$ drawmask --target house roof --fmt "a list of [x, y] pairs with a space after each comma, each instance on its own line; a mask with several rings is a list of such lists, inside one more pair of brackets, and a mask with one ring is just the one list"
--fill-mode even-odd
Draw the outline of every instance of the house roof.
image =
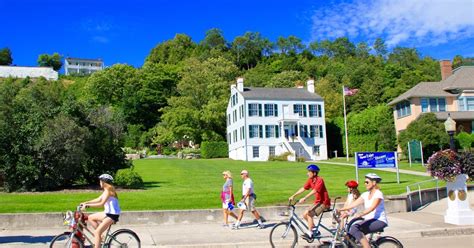
[[323, 100], [321, 96], [315, 93], [311, 93], [305, 88], [265, 88], [249, 87], [245, 87], [243, 92], [241, 93], [245, 99], [250, 100]]
[[454, 71], [453, 75], [452, 75], [443, 81], [442, 82], [444, 86], [444, 90], [468, 89], [474, 89], [474, 66], [461, 66]]
[[462, 66], [454, 70], [452, 75], [445, 79], [440, 82], [422, 82], [413, 87], [401, 95], [392, 100], [388, 105], [394, 105], [404, 100], [407, 100], [413, 97], [435, 97], [456, 96], [455, 92], [451, 93], [450, 91], [455, 91], [459, 89], [463, 90], [470, 89], [474, 89], [474, 66]]
[[102, 59], [98, 58], [100, 59], [95, 59], [79, 58], [67, 57], [66, 60], [73, 60], [86, 61], [101, 62], [103, 62]]
[[444, 86], [442, 83], [438, 82], [421, 82], [410, 89], [387, 104], [390, 105], [394, 105], [402, 101], [407, 100], [413, 97], [422, 97], [433, 96], [440, 97], [450, 96], [454, 95], [450, 93], [443, 90]]
[[[474, 120], [474, 112], [470, 111], [452, 111], [454, 112], [449, 112], [452, 119], [455, 120]], [[437, 119], [440, 120], [446, 120], [448, 116], [448, 112], [431, 112], [435, 114]]]

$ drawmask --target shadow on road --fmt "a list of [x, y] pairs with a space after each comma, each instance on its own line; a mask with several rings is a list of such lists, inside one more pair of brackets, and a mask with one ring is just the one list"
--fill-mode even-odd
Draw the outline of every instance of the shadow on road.
[[51, 241], [54, 237], [55, 236], [34, 236], [23, 235], [19, 236], [4, 236], [0, 237], [0, 244], [11, 243], [47, 243]]

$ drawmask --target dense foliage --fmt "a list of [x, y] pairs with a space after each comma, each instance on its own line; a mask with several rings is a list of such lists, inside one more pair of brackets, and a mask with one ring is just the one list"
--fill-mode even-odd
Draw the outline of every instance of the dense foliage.
[[[40, 190], [70, 185], [77, 180], [93, 182], [98, 173], [115, 171], [126, 166], [120, 147], [146, 148], [155, 151], [174, 151], [182, 148], [182, 144], [225, 141], [226, 131], [225, 112], [230, 92], [230, 86], [238, 76], [244, 77], [244, 85], [258, 87], [291, 87], [304, 84], [309, 77], [315, 79], [316, 92], [324, 98], [327, 129], [328, 151], [338, 150], [340, 156], [344, 151], [344, 134], [342, 94], [342, 86], [359, 89], [359, 93], [346, 99], [351, 153], [356, 150], [395, 150], [395, 139], [392, 110], [385, 104], [421, 81], [440, 81], [439, 63], [430, 57], [421, 57], [416, 49], [399, 47], [388, 50], [382, 39], [378, 39], [372, 44], [361, 42], [356, 44], [344, 37], [333, 40], [321, 40], [306, 44], [296, 36], [279, 37], [274, 43], [257, 32], [247, 32], [228, 42], [220, 29], [210, 29], [199, 44], [186, 34], [178, 34], [172, 39], [157, 44], [150, 52], [141, 68], [117, 64], [85, 77], [62, 76], [57, 82], [6, 79], [0, 81], [0, 177], [4, 174], [6, 190]], [[437, 122], [430, 117], [426, 121], [422, 118], [400, 135], [399, 144], [406, 144], [406, 140], [421, 139], [428, 155], [447, 144], [447, 136], [441, 127], [431, 124]], [[38, 63], [59, 68], [55, 54], [40, 57]], [[460, 64], [466, 59], [458, 55], [455, 63]], [[69, 170], [53, 169], [67, 164]]]
[[57, 53], [55, 53], [51, 55], [47, 54], [42, 54], [38, 56], [38, 58], [37, 62], [39, 66], [46, 67], [52, 67], [54, 71], [59, 71], [63, 64], [62, 60], [62, 56]]
[[213, 158], [227, 158], [228, 156], [228, 147], [226, 142], [203, 142], [201, 146], [201, 157], [206, 159]]
[[32, 190], [49, 190], [72, 185], [79, 182], [97, 183], [97, 175], [105, 172], [114, 173], [117, 169], [127, 167], [121, 148], [124, 122], [119, 113], [108, 107], [101, 107], [87, 106], [79, 102], [70, 95], [66, 86], [60, 81], [47, 81], [43, 79], [33, 80], [26, 79], [22, 80], [7, 79], [0, 83], [0, 173], [4, 178], [4, 187], [5, 191]]
[[13, 61], [11, 50], [7, 47], [0, 49], [0, 65], [11, 65]]
[[134, 189], [143, 188], [144, 185], [141, 176], [135, 171], [131, 168], [127, 168], [129, 169], [121, 169], [117, 171], [115, 178], [115, 184], [122, 187]]

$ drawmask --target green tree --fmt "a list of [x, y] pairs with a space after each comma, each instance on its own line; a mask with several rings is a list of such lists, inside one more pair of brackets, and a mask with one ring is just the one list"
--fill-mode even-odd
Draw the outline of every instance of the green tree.
[[415, 121], [411, 122], [408, 126], [406, 130], [400, 132], [398, 139], [398, 144], [406, 154], [407, 150], [407, 143], [411, 140], [420, 140], [423, 145], [423, 150], [425, 157], [429, 157], [433, 153], [447, 146], [449, 142], [449, 138], [445, 131], [443, 123], [441, 121], [437, 120], [435, 114], [431, 113], [424, 114]]
[[63, 64], [62, 60], [62, 56], [57, 53], [51, 54], [53, 55], [43, 54], [39, 55], [37, 62], [39, 66], [46, 67], [52, 67], [54, 71], [59, 71]]
[[216, 48], [217, 49], [223, 50], [227, 47], [227, 43], [223, 35], [223, 31], [217, 28], [213, 28], [207, 31], [206, 30], [206, 34], [204, 38], [201, 42], [200, 45], [206, 47], [204, 48], [212, 49]]
[[0, 65], [11, 65], [13, 61], [11, 50], [7, 47], [0, 49]]
[[383, 39], [379, 37], [379, 38], [376, 39], [373, 45], [373, 48], [376, 53], [376, 55], [383, 57], [385, 57], [387, 53], [387, 48]]
[[249, 69], [255, 67], [258, 62], [262, 59], [264, 52], [268, 52], [268, 47], [271, 43], [267, 39], [262, 37], [259, 32], [247, 32], [242, 36], [237, 36], [232, 43], [231, 50], [235, 58], [235, 63], [241, 68]]
[[225, 124], [225, 112], [228, 100], [230, 84], [238, 74], [238, 69], [229, 61], [222, 58], [211, 58], [203, 62], [193, 59], [187, 61], [182, 73], [182, 77], [177, 87], [179, 96], [172, 97], [168, 100], [169, 106], [162, 109], [163, 113], [162, 118], [162, 122], [156, 126], [156, 131], [157, 135], [154, 139], [154, 144], [168, 144], [175, 141], [180, 140], [185, 136], [197, 143], [201, 143], [204, 140], [215, 141], [224, 140], [226, 127]]
[[154, 63], [177, 64], [181, 62], [185, 59], [191, 57], [191, 56], [196, 45], [188, 35], [184, 34], [176, 34], [174, 38], [171, 40], [166, 41], [158, 45], [152, 49], [150, 53], [146, 59], [146, 61]]

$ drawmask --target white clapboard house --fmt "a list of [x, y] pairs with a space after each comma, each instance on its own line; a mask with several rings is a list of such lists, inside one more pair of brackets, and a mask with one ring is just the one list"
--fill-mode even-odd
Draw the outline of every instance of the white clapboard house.
[[287, 160], [294, 160], [300, 156], [308, 160], [327, 160], [327, 150], [324, 101], [315, 91], [314, 80], [308, 80], [306, 89], [302, 87], [294, 88], [267, 88], [245, 87], [243, 78], [237, 78], [237, 84], [231, 86], [231, 94], [226, 112], [227, 124], [227, 138], [229, 150], [229, 158], [236, 160], [253, 161], [266, 161], [271, 156], [279, 155], [288, 152], [292, 153]]

